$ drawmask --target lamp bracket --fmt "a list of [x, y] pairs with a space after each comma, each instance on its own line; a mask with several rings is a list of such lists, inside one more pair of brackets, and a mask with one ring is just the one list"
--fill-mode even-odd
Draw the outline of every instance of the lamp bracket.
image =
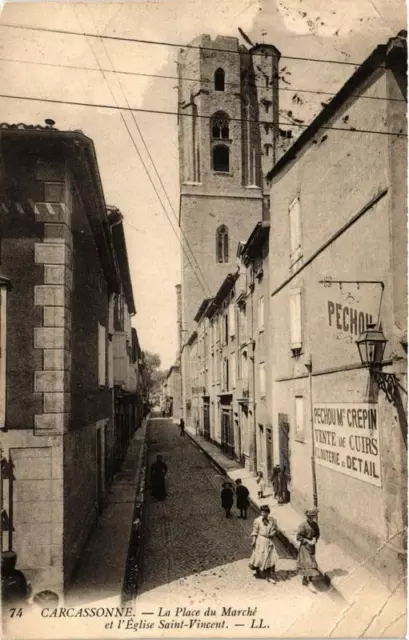
[[395, 374], [387, 373], [380, 371], [371, 369], [370, 373], [377, 385], [385, 394], [388, 402], [395, 404], [397, 397], [397, 392], [398, 388], [397, 379]]

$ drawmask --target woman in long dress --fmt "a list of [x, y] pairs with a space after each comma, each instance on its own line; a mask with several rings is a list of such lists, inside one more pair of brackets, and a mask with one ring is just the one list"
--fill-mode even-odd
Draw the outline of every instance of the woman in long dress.
[[320, 531], [317, 521], [318, 509], [313, 508], [305, 511], [306, 519], [299, 527], [297, 533], [297, 539], [300, 543], [297, 560], [298, 571], [302, 577], [302, 584], [309, 587], [311, 591], [316, 592], [311, 580], [320, 575], [316, 559], [316, 544], [320, 536]]
[[151, 488], [153, 497], [159, 500], [163, 500], [166, 496], [166, 487], [165, 478], [167, 471], [167, 466], [160, 454], [158, 454], [156, 462], [153, 463], [151, 467]]
[[250, 567], [256, 570], [256, 577], [261, 578], [266, 578], [268, 582], [275, 583], [277, 582], [275, 573], [278, 562], [278, 557], [274, 543], [274, 536], [277, 530], [277, 523], [275, 519], [269, 515], [271, 511], [267, 505], [260, 507], [261, 515], [254, 520], [252, 534], [252, 547], [253, 549], [250, 561]]

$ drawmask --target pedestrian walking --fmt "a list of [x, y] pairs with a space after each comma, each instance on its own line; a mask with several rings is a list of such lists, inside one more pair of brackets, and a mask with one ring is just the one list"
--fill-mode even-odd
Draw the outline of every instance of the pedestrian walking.
[[312, 578], [320, 576], [316, 559], [316, 545], [320, 535], [320, 530], [317, 522], [318, 510], [316, 507], [305, 511], [306, 519], [299, 527], [297, 533], [297, 539], [300, 543], [297, 560], [297, 567], [302, 578], [302, 585], [307, 586], [312, 592], [316, 593], [316, 590], [312, 582]]
[[234, 495], [231, 483], [225, 481], [222, 486], [223, 486], [221, 493], [221, 505], [225, 512], [227, 517], [231, 517], [231, 509], [233, 505], [234, 499]]
[[236, 479], [236, 504], [237, 508], [240, 512], [239, 517], [243, 519], [247, 519], [247, 512], [249, 504], [249, 499], [248, 501], [249, 494], [249, 490], [242, 483], [242, 479]]
[[185, 424], [183, 419], [181, 419], [179, 424], [180, 432], [180, 436], [185, 436]]
[[151, 486], [152, 496], [159, 500], [163, 500], [166, 496], [166, 486], [165, 479], [167, 472], [168, 468], [161, 455], [157, 454], [157, 459], [151, 466], [150, 479], [151, 477]]
[[278, 477], [278, 504], [285, 504], [289, 502], [289, 489], [288, 489], [290, 481], [290, 477], [285, 464], [282, 470], [281, 468]]
[[264, 496], [265, 488], [266, 486], [265, 481], [263, 476], [263, 472], [259, 471], [257, 474], [258, 494], [258, 498], [263, 498]]
[[277, 531], [277, 523], [275, 519], [270, 516], [270, 509], [268, 505], [263, 505], [260, 509], [261, 515], [254, 520], [252, 532], [252, 554], [250, 560], [250, 568], [256, 571], [255, 578], [264, 578], [269, 582], [277, 584], [276, 571], [279, 559], [274, 544], [274, 536]]
[[278, 500], [279, 494], [279, 479], [281, 471], [280, 465], [276, 465], [273, 470], [271, 478], [272, 488], [273, 486], [273, 492], [274, 498]]

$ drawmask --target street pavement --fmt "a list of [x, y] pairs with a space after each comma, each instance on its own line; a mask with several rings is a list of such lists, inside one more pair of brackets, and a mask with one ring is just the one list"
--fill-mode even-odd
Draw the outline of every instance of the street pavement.
[[[278, 540], [277, 549], [280, 559], [278, 584], [272, 584], [256, 578], [249, 567], [252, 522], [257, 515], [250, 510], [248, 520], [240, 520], [234, 507], [232, 518], [227, 518], [220, 504], [220, 490], [224, 478], [190, 438], [180, 436], [178, 427], [167, 419], [153, 419], [150, 424], [148, 435], [149, 465], [155, 460], [158, 453], [162, 454], [168, 466], [167, 485], [168, 494], [165, 501], [156, 501], [148, 491], [146, 509], [145, 537], [142, 571], [142, 584], [136, 604], [137, 616], [155, 621], [155, 627], [164, 611], [168, 609], [170, 624], [179, 623], [181, 616], [175, 616], [175, 608], [179, 607], [194, 611], [200, 620], [206, 620], [204, 612], [210, 605], [219, 615], [225, 607], [256, 609], [255, 615], [228, 616], [227, 622], [229, 634], [244, 637], [249, 635], [270, 636], [290, 635], [289, 628], [296, 629], [298, 635], [307, 634], [316, 611], [324, 611], [335, 623], [343, 609], [342, 602], [323, 582], [317, 584], [318, 593], [314, 594], [301, 585], [301, 579], [296, 573], [296, 560]], [[192, 629], [175, 627], [172, 635], [192, 635]]]

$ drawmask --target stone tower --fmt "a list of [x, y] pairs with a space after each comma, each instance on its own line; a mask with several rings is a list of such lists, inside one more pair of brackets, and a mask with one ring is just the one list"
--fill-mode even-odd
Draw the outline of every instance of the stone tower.
[[194, 317], [203, 298], [214, 296], [225, 276], [236, 268], [236, 249], [239, 241], [246, 240], [257, 222], [269, 216], [268, 187], [264, 177], [275, 162], [275, 151], [278, 132], [278, 64], [281, 53], [272, 45], [257, 45], [249, 50], [239, 44], [237, 38], [217, 36], [215, 40], [203, 34], [180, 51], [178, 62], [178, 112], [180, 179], [180, 220], [182, 250], [182, 320], [185, 340], [195, 326]]

